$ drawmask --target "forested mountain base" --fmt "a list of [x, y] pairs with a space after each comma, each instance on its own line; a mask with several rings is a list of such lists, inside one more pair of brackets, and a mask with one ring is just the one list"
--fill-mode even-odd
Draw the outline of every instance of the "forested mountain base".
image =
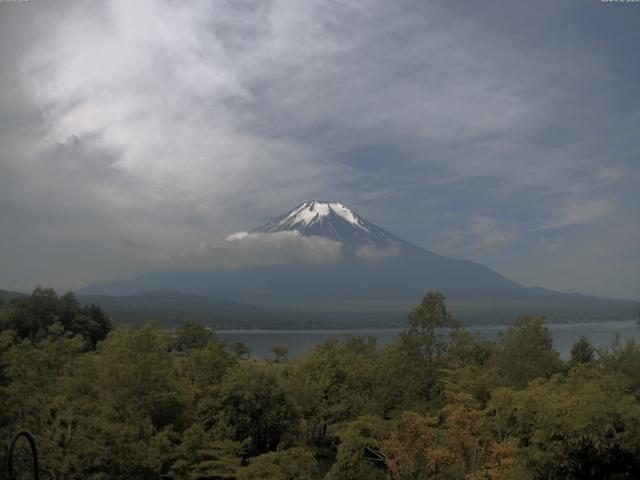
[[[462, 329], [448, 313], [442, 295], [429, 293], [409, 315], [409, 325], [394, 344], [381, 350], [372, 338], [351, 337], [344, 341], [330, 340], [296, 359], [269, 362], [252, 360], [241, 344], [230, 349], [205, 328], [189, 322], [177, 331], [148, 326], [140, 330], [120, 328], [109, 333], [110, 321], [98, 308], [78, 307], [71, 294], [60, 297], [40, 288], [30, 298], [17, 299], [0, 306], [0, 436], [8, 440], [15, 431], [24, 427], [34, 433], [41, 455], [42, 479], [158, 479], [162, 474], [177, 479], [324, 479], [328, 480], [509, 479], [634, 479], [640, 469], [640, 348], [633, 342], [596, 351], [585, 338], [575, 344], [569, 362], [563, 362], [552, 348], [552, 338], [542, 317], [520, 316], [498, 342], [489, 342]], [[6, 448], [0, 459], [0, 470], [6, 467]]]

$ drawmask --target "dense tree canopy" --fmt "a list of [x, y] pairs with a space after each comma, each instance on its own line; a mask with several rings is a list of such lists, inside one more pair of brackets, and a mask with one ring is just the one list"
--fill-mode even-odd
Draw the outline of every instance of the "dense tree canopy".
[[496, 355], [496, 365], [505, 384], [515, 388], [524, 388], [531, 380], [541, 377], [547, 378], [561, 370], [563, 366], [558, 353], [552, 349], [552, 337], [543, 317], [524, 315], [515, 320], [513, 324], [501, 337]]
[[[151, 325], [139, 330], [121, 327], [111, 332], [108, 318], [98, 308], [79, 306], [72, 294], [59, 296], [51, 290], [38, 288], [31, 297], [11, 301], [0, 307], [0, 436], [7, 438], [20, 427], [30, 429], [39, 444], [43, 478], [70, 479], [158, 479], [161, 474], [178, 479], [433, 480], [631, 479], [640, 469], [640, 347], [634, 342], [615, 341], [610, 348], [596, 349], [585, 339], [578, 340], [565, 363], [553, 349], [551, 335], [542, 317], [523, 316], [495, 343], [467, 333], [448, 313], [442, 295], [430, 293], [410, 314], [409, 325], [395, 343], [380, 349], [373, 338], [332, 339], [287, 362], [250, 359], [244, 346], [226, 345], [204, 326], [189, 322], [174, 332]], [[5, 478], [6, 450], [0, 450], [0, 478]]]
[[94, 305], [80, 306], [73, 293], [69, 292], [59, 297], [53, 289], [37, 287], [30, 296], [22, 298], [15, 298], [5, 305], [0, 305], [0, 330], [12, 330], [20, 338], [26, 338], [32, 341], [36, 341], [47, 336], [52, 326], [59, 324], [65, 332], [82, 335], [90, 348], [94, 348], [99, 341], [104, 340], [112, 327], [109, 317], [103, 313], [101, 309]]

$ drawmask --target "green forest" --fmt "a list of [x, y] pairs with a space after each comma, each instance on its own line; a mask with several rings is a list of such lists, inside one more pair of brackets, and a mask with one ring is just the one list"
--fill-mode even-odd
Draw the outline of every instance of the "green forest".
[[[521, 315], [495, 343], [470, 334], [448, 312], [443, 295], [429, 292], [409, 314], [406, 328], [392, 345], [379, 349], [374, 338], [331, 339], [296, 358], [287, 358], [285, 347], [274, 348], [274, 359], [254, 359], [244, 344], [225, 345], [211, 330], [191, 321], [174, 330], [150, 323], [143, 328], [114, 327], [106, 313], [96, 306], [80, 306], [72, 293], [58, 295], [51, 289], [37, 288], [31, 296], [3, 302], [0, 306], [0, 436], [6, 444], [16, 430], [28, 429], [38, 444], [42, 479], [148, 479], [397, 480], [618, 479], [637, 478], [640, 471], [640, 345], [615, 341], [607, 349], [594, 348], [586, 338], [579, 339], [565, 362], [553, 348], [552, 337], [543, 317]], [[19, 478], [30, 478], [26, 443], [17, 450]], [[7, 447], [0, 451], [0, 478], [6, 478]]]

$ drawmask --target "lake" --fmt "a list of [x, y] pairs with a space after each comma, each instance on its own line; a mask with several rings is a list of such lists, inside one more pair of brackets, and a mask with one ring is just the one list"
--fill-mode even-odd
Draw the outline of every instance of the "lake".
[[[386, 346], [396, 339], [402, 328], [391, 328], [387, 329], [355, 329], [333, 330], [228, 330], [218, 331], [217, 335], [227, 342], [243, 341], [251, 350], [251, 355], [260, 358], [274, 357], [271, 349], [275, 345], [287, 345], [290, 357], [298, 356], [314, 346], [323, 342], [332, 336], [342, 339], [349, 335], [356, 336], [373, 336], [377, 338], [379, 346]], [[586, 336], [596, 347], [609, 346], [617, 333], [624, 342], [630, 339], [640, 340], [640, 329], [633, 320], [629, 321], [564, 324], [550, 324], [549, 327], [553, 335], [553, 345], [563, 358], [568, 359], [572, 345], [582, 336]], [[480, 326], [466, 327], [471, 333], [479, 333], [487, 339], [494, 340], [498, 338], [499, 333], [506, 330], [508, 326]]]

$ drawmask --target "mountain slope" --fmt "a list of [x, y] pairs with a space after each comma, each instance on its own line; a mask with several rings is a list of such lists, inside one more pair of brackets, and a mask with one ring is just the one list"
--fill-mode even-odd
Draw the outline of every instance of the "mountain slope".
[[[538, 310], [548, 313], [555, 310], [566, 312], [575, 307], [582, 309], [593, 305], [618, 312], [610, 318], [620, 318], [621, 306], [626, 315], [635, 302], [618, 302], [525, 287], [507, 278], [486, 266], [469, 261], [449, 259], [411, 244], [360, 217], [347, 207], [337, 202], [308, 201], [266, 224], [253, 230], [254, 237], [269, 236], [292, 231], [309, 238], [321, 237], [338, 243], [342, 246], [341, 261], [321, 263], [291, 263], [268, 266], [229, 269], [219, 268], [186, 269], [152, 273], [130, 280], [89, 287], [79, 292], [118, 295], [128, 295], [160, 290], [211, 296], [257, 305], [327, 311], [392, 312], [405, 312], [419, 301], [426, 291], [442, 291], [450, 302], [466, 312], [465, 316], [472, 317], [474, 311], [489, 313], [493, 310], [531, 312]], [[601, 310], [599, 318], [607, 317]]]

